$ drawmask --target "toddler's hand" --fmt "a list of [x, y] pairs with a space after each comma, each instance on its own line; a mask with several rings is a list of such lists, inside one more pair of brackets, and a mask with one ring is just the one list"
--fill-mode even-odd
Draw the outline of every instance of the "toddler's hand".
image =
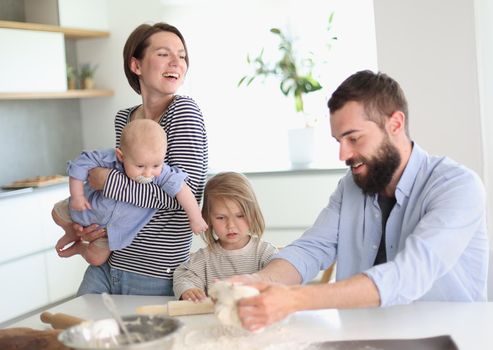
[[197, 288], [191, 288], [182, 293], [181, 298], [183, 300], [187, 300], [197, 302], [202, 300], [206, 298], [205, 292], [201, 289]]
[[207, 223], [204, 221], [202, 217], [201, 217], [196, 220], [190, 220], [190, 223], [192, 231], [195, 234], [200, 234], [206, 231], [208, 227]]
[[82, 211], [87, 209], [91, 209], [91, 207], [85, 196], [72, 196], [70, 200], [70, 205], [71, 209], [79, 211]]

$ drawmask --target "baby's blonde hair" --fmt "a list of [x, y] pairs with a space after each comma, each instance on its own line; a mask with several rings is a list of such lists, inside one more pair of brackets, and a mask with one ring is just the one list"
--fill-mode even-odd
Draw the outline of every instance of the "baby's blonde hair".
[[153, 150], [162, 149], [166, 152], [167, 144], [167, 139], [166, 134], [161, 126], [156, 122], [150, 119], [136, 119], [127, 124], [122, 131], [120, 143], [120, 148], [123, 152], [128, 151], [134, 147], [138, 147], [143, 145], [152, 146]]
[[228, 199], [236, 202], [243, 212], [248, 223], [251, 235], [262, 236], [265, 228], [264, 218], [259, 205], [255, 194], [249, 180], [242, 174], [234, 172], [224, 172], [217, 174], [209, 179], [205, 185], [204, 194], [204, 203], [202, 209], [202, 216], [208, 225], [208, 229], [204, 233], [203, 237], [208, 246], [212, 247], [216, 241], [213, 234], [213, 229], [211, 221], [211, 216], [212, 204], [214, 200]]

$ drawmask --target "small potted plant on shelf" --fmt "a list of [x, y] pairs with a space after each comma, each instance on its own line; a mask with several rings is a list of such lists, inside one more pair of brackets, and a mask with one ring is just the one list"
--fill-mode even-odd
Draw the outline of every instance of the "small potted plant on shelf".
[[[314, 133], [313, 128], [310, 128], [316, 118], [312, 118], [304, 113], [304, 105], [303, 96], [322, 89], [322, 85], [313, 77], [313, 70], [315, 66], [315, 59], [310, 55], [307, 57], [301, 58], [297, 57], [297, 53], [294, 46], [294, 40], [278, 28], [273, 28], [269, 31], [279, 37], [279, 44], [278, 48], [281, 54], [279, 59], [274, 62], [266, 62], [263, 56], [264, 50], [263, 48], [259, 55], [252, 60], [248, 55], [247, 61], [253, 69], [253, 74], [244, 76], [238, 81], [238, 86], [244, 85], [248, 86], [258, 77], [274, 77], [280, 80], [279, 88], [283, 95], [287, 97], [293, 96], [295, 110], [304, 120], [305, 127], [301, 129], [295, 129], [289, 130], [289, 149], [291, 162], [296, 165], [311, 163], [313, 159], [314, 137]], [[328, 31], [331, 31], [334, 12], [328, 18]], [[332, 36], [326, 47], [330, 48], [330, 42], [338, 38]]]
[[96, 72], [98, 66], [96, 65], [92, 65], [88, 63], [86, 63], [81, 66], [80, 71], [80, 75], [81, 85], [83, 89], [93, 89], [94, 87], [94, 78], [95, 70]]
[[77, 89], [78, 72], [77, 71], [74, 67], [68, 64], [66, 65], [67, 83], [68, 89], [72, 90]]

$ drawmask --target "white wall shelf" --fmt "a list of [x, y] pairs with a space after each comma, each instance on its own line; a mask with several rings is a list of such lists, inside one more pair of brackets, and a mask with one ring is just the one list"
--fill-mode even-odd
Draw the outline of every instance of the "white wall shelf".
[[44, 99], [68, 99], [85, 98], [104, 97], [113, 96], [114, 94], [113, 90], [97, 89], [88, 89], [82, 90], [79, 89], [75, 90], [70, 90], [59, 92], [29, 92], [7, 93], [0, 93], [0, 100], [21, 100]]
[[[78, 90], [54, 91], [26, 91], [0, 92], [0, 100], [21, 100], [44, 99], [65, 99], [88, 98], [113, 96], [114, 91], [106, 89], [94, 89]], [[62, 27], [49, 24], [45, 24], [21, 22], [7, 21], [0, 21], [0, 29], [9, 29], [24, 30], [38, 32], [62, 33], [65, 39], [79, 39], [102, 38], [109, 36], [109, 32], [97, 30]]]
[[55, 32], [59, 32], [64, 34], [65, 38], [70, 39], [79, 39], [100, 38], [109, 37], [109, 31], [102, 31], [85, 29], [62, 27], [53, 25], [33, 23], [22, 22], [6, 21], [0, 21], [0, 28], [19, 29], [37, 31]]

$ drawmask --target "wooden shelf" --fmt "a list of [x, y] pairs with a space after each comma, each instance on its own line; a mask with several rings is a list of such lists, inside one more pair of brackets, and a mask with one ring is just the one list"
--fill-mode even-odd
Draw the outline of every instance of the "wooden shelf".
[[0, 21], [0, 28], [14, 29], [31, 30], [35, 31], [58, 32], [65, 34], [65, 38], [72, 39], [98, 38], [109, 37], [109, 32], [105, 31], [101, 31], [82, 29], [62, 27], [53, 25], [42, 24], [34, 23], [21, 22], [5, 21]]
[[114, 92], [112, 90], [92, 89], [85, 90], [69, 90], [62, 92], [30, 92], [8, 93], [0, 93], [0, 100], [23, 100], [46, 99], [68, 99], [85, 98], [102, 97], [113, 96]]

